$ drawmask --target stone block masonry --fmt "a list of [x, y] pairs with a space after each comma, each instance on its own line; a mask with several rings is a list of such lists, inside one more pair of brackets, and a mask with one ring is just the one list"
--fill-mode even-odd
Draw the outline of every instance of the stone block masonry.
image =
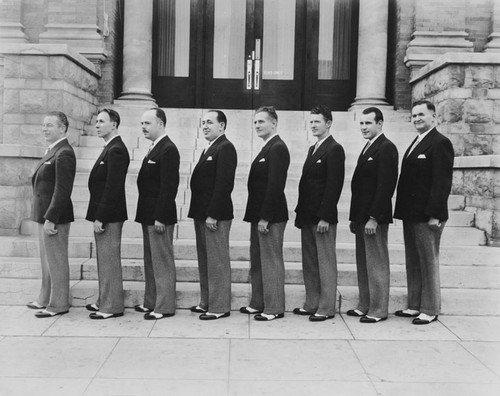
[[452, 194], [463, 195], [465, 199], [465, 210], [475, 213], [475, 226], [486, 231], [491, 245], [500, 245], [500, 88], [500, 53], [449, 53], [441, 56], [421, 69], [411, 82], [413, 101], [428, 99], [436, 105], [439, 130], [450, 138], [455, 149], [454, 177]]
[[2, 65], [0, 76], [0, 103], [3, 108], [0, 123], [0, 166], [2, 170], [0, 177], [0, 235], [17, 235], [22, 220], [28, 217], [31, 195], [31, 173], [37, 161], [44, 153], [45, 144], [40, 127], [45, 113], [55, 110], [64, 112], [68, 117], [70, 125], [67, 136], [73, 146], [78, 146], [80, 136], [84, 128], [90, 121], [98, 106], [97, 94], [100, 75], [95, 65], [63, 44], [10, 44], [0, 47], [0, 65]]

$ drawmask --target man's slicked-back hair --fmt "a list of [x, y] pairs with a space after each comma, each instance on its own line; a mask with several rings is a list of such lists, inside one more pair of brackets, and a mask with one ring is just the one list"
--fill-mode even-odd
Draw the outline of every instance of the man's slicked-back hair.
[[435, 113], [436, 112], [436, 108], [434, 104], [431, 102], [427, 100], [419, 100], [421, 101], [414, 102], [412, 105], [412, 109], [417, 106], [422, 105], [426, 105], [427, 109]]
[[278, 119], [278, 116], [276, 112], [276, 110], [274, 106], [262, 106], [256, 110], [256, 114], [263, 112], [267, 113], [272, 119], [276, 120], [277, 123]]
[[103, 108], [98, 111], [98, 114], [103, 112], [107, 114], [108, 114], [110, 121], [116, 123], [116, 128], [118, 128], [120, 124], [120, 116], [118, 112], [112, 109], [107, 108]]
[[310, 110], [310, 113], [316, 115], [322, 115], [325, 120], [333, 122], [333, 120], [332, 113], [330, 108], [324, 105], [317, 105]]
[[206, 113], [213, 112], [217, 114], [217, 122], [222, 123], [224, 123], [224, 131], [227, 127], [227, 118], [225, 114], [225, 113], [220, 110], [212, 109], [211, 109]]
[[47, 113], [46, 112], [46, 116], [53, 116], [57, 118], [60, 124], [64, 126], [65, 128], [65, 133], [67, 132], [69, 125], [69, 123], [67, 117], [63, 112], [57, 111], [52, 111]]
[[162, 121], [164, 126], [166, 126], [167, 122], [167, 118], [165, 112], [161, 108], [157, 107], [156, 108], [152, 108], [149, 110], [155, 111], [155, 113], [156, 117]]
[[380, 121], [384, 121], [383, 113], [382, 112], [379, 108], [375, 107], [368, 107], [362, 111], [362, 114], [367, 115], [371, 113], [374, 113], [375, 115], [375, 122], [377, 123]]

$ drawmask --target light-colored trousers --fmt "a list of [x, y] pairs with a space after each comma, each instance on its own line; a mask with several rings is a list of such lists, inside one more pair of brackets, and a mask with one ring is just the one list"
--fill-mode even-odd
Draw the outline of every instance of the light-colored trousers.
[[204, 220], [194, 220], [200, 282], [200, 301], [199, 306], [208, 310], [212, 313], [225, 313], [231, 311], [231, 271], [229, 249], [229, 237], [232, 220], [219, 220], [217, 223], [217, 231], [212, 231], [207, 228]]
[[155, 310], [154, 312], [162, 314], [168, 314], [175, 313], [176, 305], [176, 272], [173, 248], [173, 236], [175, 225], [166, 225], [164, 233], [157, 233], [154, 226], [142, 224], [143, 235], [144, 253], [145, 282], [144, 307]]
[[69, 270], [68, 247], [70, 223], [56, 225], [58, 233], [54, 235], [47, 235], [43, 228], [43, 224], [38, 223], [38, 233], [41, 263], [42, 283], [39, 295], [37, 302], [45, 307], [48, 311], [56, 313], [68, 311], [70, 306], [69, 295]]
[[265, 234], [259, 232], [257, 223], [251, 223], [250, 248], [250, 270], [252, 293], [251, 301], [249, 307], [262, 311], [267, 314], [279, 314], [285, 312], [285, 292], [284, 288], [285, 274], [283, 252], [283, 246], [284, 232], [287, 222], [268, 223], [269, 232]]
[[301, 230], [302, 254], [302, 264], [304, 281], [306, 292], [306, 300], [303, 307], [307, 312], [330, 316], [335, 315], [336, 307], [337, 273], [336, 242], [336, 238], [337, 224], [330, 224], [328, 231], [324, 233], [317, 233], [317, 224], [304, 226]]
[[431, 230], [426, 222], [413, 222], [403, 221], [403, 227], [405, 247], [406, 267], [408, 291], [408, 308], [419, 311], [428, 315], [439, 315], [441, 306], [440, 280], [439, 265], [439, 249], [441, 236], [446, 222], [443, 222], [438, 230]]
[[359, 295], [358, 310], [372, 317], [381, 318], [386, 318], [388, 315], [388, 310], [390, 286], [390, 267], [388, 247], [388, 224], [379, 224], [374, 235], [367, 235], [365, 232], [365, 223], [355, 223], [356, 231], [355, 237], [356, 243], [356, 261]]
[[96, 303], [100, 312], [107, 313], [122, 313], [124, 310], [122, 273], [121, 260], [121, 242], [123, 222], [105, 223], [105, 231], [102, 233], [94, 233], [96, 244], [97, 263], [99, 287], [99, 296]]

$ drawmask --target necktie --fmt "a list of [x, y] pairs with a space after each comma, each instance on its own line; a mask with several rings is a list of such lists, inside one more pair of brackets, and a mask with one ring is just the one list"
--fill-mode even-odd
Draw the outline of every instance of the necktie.
[[154, 144], [155, 143], [152, 143], [149, 148], [148, 151], [147, 155], [149, 155], [153, 148]]
[[412, 145], [409, 151], [408, 150], [407, 158], [410, 154], [415, 148], [419, 143], [420, 141], [420, 136], [418, 136]]
[[362, 155], [364, 155], [370, 146], [371, 145], [371, 141], [369, 140], [366, 145], [364, 149], [363, 150]]
[[317, 142], [314, 146], [314, 148], [312, 154], [314, 154], [317, 150], [319, 146], [319, 142]]

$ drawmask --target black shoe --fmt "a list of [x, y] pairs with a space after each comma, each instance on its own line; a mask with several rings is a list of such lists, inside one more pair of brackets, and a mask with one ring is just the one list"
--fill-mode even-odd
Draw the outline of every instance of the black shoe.
[[254, 316], [254, 319], [258, 321], [271, 321], [275, 319], [283, 318], [284, 317], [284, 313], [279, 313], [281, 314], [258, 314]]
[[175, 313], [165, 313], [161, 314], [161, 313], [150, 312], [145, 314], [144, 317], [145, 320], [155, 320], [162, 319], [167, 317], [171, 317], [175, 315]]
[[378, 318], [372, 317], [364, 316], [360, 318], [360, 322], [363, 323], [376, 323], [378, 322], [387, 320], [387, 317], [382, 318]]
[[262, 313], [262, 311], [254, 309], [248, 306], [249, 307], [244, 307], [246, 306], [242, 307], [241, 306], [240, 311], [239, 309], [240, 313], [249, 314], [258, 314]]
[[228, 317], [230, 316], [230, 312], [223, 313], [221, 314], [211, 313], [207, 312], [200, 315], [199, 318], [201, 320], [214, 320], [222, 318]]
[[134, 306], [134, 309], [138, 312], [144, 313], [153, 312], [153, 310], [145, 307], [145, 306], [141, 304]]
[[[367, 314], [364, 314], [360, 311], [356, 309], [350, 309], [352, 310], [348, 310], [346, 313], [348, 316], [361, 317], [365, 316]], [[359, 313], [360, 312], [362, 313]]]
[[95, 304], [87, 304], [86, 307], [87, 310], [90, 311], [95, 312], [99, 311], [99, 309], [97, 305]]
[[294, 313], [292, 314], [307, 316], [313, 315], [311, 313], [306, 311], [305, 309], [301, 308], [294, 308], [292, 312]]
[[98, 312], [94, 312], [88, 315], [90, 319], [98, 320], [102, 320], [119, 317], [123, 316], [124, 315], [123, 311], [122, 313], [112, 313], [114, 314], [108, 313]]
[[426, 325], [431, 323], [432, 322], [436, 321], [438, 319], [438, 315], [437, 315], [432, 319], [430, 320], [417, 318], [413, 319], [412, 323], [415, 325]]
[[198, 305], [196, 306], [194, 306], [190, 307], [190, 311], [196, 313], [205, 313], [209, 310], [203, 308]]
[[37, 312], [35, 315], [37, 318], [47, 318], [54, 317], [58, 315], [62, 315], [67, 313], [70, 311], [58, 312], [56, 313], [44, 310], [44, 311]]
[[313, 322], [320, 322], [325, 321], [328, 319], [334, 318], [335, 315], [324, 315], [314, 314], [309, 316], [309, 320]]
[[402, 317], [416, 317], [420, 314], [418, 313], [412, 314], [404, 312], [404, 310], [399, 310], [395, 312], [395, 316]]

